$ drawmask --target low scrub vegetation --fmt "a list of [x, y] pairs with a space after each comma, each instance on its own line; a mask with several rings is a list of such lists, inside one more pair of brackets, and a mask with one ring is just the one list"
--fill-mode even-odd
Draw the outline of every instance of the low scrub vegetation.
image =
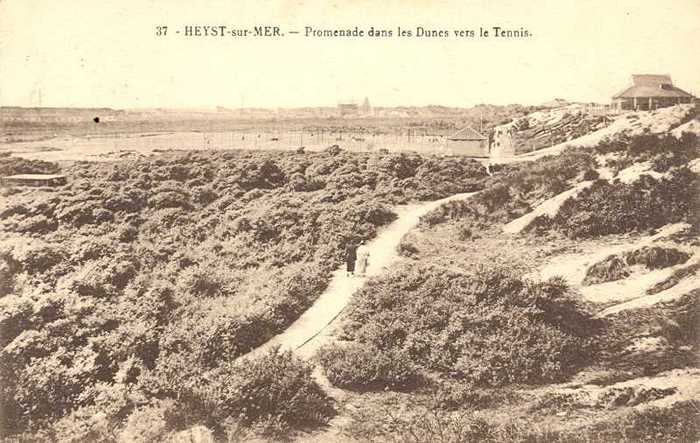
[[[324, 424], [334, 413], [330, 401], [311, 378], [311, 367], [290, 354], [273, 351], [261, 357], [236, 363], [226, 363], [216, 370], [206, 375], [207, 383], [187, 382], [174, 392], [165, 387], [134, 359], [128, 361], [121, 370], [119, 384], [100, 383], [92, 389], [94, 400], [83, 404], [63, 417], [41, 434], [49, 441], [168, 441], [176, 433], [199, 428], [223, 441], [227, 435], [243, 432], [269, 438], [280, 438], [289, 434], [290, 429], [303, 429]], [[134, 372], [145, 372], [141, 382], [134, 384]]]
[[499, 165], [483, 190], [469, 201], [456, 201], [447, 203], [432, 211], [421, 218], [421, 223], [425, 226], [432, 226], [452, 220], [472, 219], [482, 223], [506, 222], [523, 215], [541, 202], [571, 188], [574, 184], [583, 180], [589, 180], [596, 173], [597, 161], [590, 153], [570, 149], [557, 156], [549, 156], [530, 162], [508, 165]]
[[29, 160], [19, 157], [14, 157], [7, 155], [0, 155], [0, 177], [18, 174], [52, 174], [60, 171], [60, 167], [55, 163], [38, 160]]
[[664, 268], [684, 263], [689, 259], [690, 255], [683, 251], [673, 248], [654, 246], [646, 246], [624, 254], [628, 265], [632, 266], [637, 265], [641, 265], [651, 270]]
[[[229, 397], [217, 397], [230, 381], [215, 374], [247, 370], [229, 367], [229, 362], [283, 330], [306, 309], [326, 287], [332, 271], [342, 262], [345, 242], [369, 238], [395, 218], [390, 205], [479, 189], [487, 174], [476, 161], [400, 154], [352, 154], [341, 151], [320, 153], [270, 152], [208, 152], [170, 153], [139, 160], [99, 164], [80, 162], [65, 169], [70, 184], [56, 189], [26, 189], [0, 201], [0, 323], [2, 346], [0, 353], [0, 404], [5, 422], [0, 428], [5, 435], [24, 434], [37, 437], [57, 423], [88, 429], [83, 418], [103, 415], [115, 418], [105, 425], [111, 432], [129, 421], [129, 414], [138, 411], [156, 421], [182, 409], [186, 396], [210, 395], [203, 405], [216, 406], [218, 414], [240, 414]], [[281, 414], [270, 417], [269, 427], [295, 427], [306, 421]], [[317, 410], [302, 401], [308, 394], [298, 390], [300, 407]], [[262, 419], [239, 420], [242, 426], [256, 426]], [[125, 396], [139, 399], [134, 407], [124, 406]], [[152, 413], [141, 409], [141, 403], [154, 405]], [[292, 368], [286, 362], [275, 377]]]
[[[700, 401], [689, 400], [676, 403], [669, 408], [653, 407], [638, 411], [634, 410], [630, 413], [625, 415], [622, 420], [610, 420], [593, 427], [589, 430], [584, 429], [584, 435], [596, 441], [645, 442], [688, 442], [697, 440], [700, 433]], [[591, 441], [581, 438], [580, 441]]]
[[366, 389], [373, 389], [388, 388], [396, 390], [405, 390], [417, 386], [420, 380], [419, 369], [417, 365], [412, 362], [411, 357], [402, 350], [389, 350], [383, 351], [373, 346], [366, 346], [356, 343], [351, 343], [341, 347], [335, 346], [328, 348], [321, 349], [317, 356], [320, 363], [326, 370], [327, 377], [335, 385], [343, 388]]
[[582, 180], [588, 180], [598, 165], [596, 159], [589, 153], [570, 149], [559, 155], [546, 157], [531, 162], [509, 165], [495, 175], [491, 184], [476, 197], [476, 202], [483, 206], [490, 216], [501, 221], [508, 221], [523, 215], [531, 210], [533, 206], [542, 201], [551, 198], [564, 191], [571, 188], [573, 184]]
[[[695, 134], [685, 133], [679, 138], [669, 135], [660, 136], [647, 134], [633, 137], [621, 136], [603, 141], [591, 151], [568, 149], [558, 156], [545, 157], [532, 162], [499, 166], [482, 192], [467, 202], [452, 202], [436, 209], [421, 219], [423, 226], [432, 226], [453, 220], [468, 221], [473, 224], [472, 233], [478, 233], [485, 224], [504, 223], [530, 212], [536, 205], [572, 187], [580, 181], [594, 181], [593, 187], [583, 190], [576, 198], [568, 199], [555, 218], [541, 217], [531, 226], [536, 232], [543, 233], [554, 230], [574, 239], [647, 230], [678, 221], [699, 222], [700, 200], [692, 190], [700, 188], [698, 177], [685, 166], [692, 160], [700, 156], [700, 142]], [[646, 174], [634, 183], [629, 184], [599, 179], [598, 162], [595, 154], [612, 154], [616, 158], [606, 160], [607, 165], [620, 169], [641, 161], [650, 161], [657, 172], [664, 172], [666, 176], [656, 179]]]
[[640, 179], [630, 184], [598, 180], [590, 187], [580, 192], [578, 196], [564, 202], [557, 215], [551, 218], [545, 216], [538, 218], [536, 225], [539, 230], [556, 230], [571, 238], [583, 238], [642, 231], [658, 228], [666, 224], [691, 220], [700, 208], [700, 203], [691, 189], [697, 189], [700, 184], [698, 176], [686, 168], [675, 169], [668, 178], [655, 179], [647, 175], [642, 175]]
[[627, 263], [621, 258], [616, 255], [611, 255], [605, 259], [589, 267], [582, 282], [582, 285], [592, 285], [600, 283], [619, 280], [628, 277], [630, 273]]
[[389, 407], [370, 413], [360, 413], [348, 427], [348, 431], [366, 441], [409, 442], [413, 443], [432, 442], [459, 443], [468, 441], [481, 442], [537, 442], [560, 443], [617, 442], [626, 443], [649, 442], [694, 442], [700, 433], [700, 402], [692, 400], [674, 403], [670, 408], [652, 407], [628, 412], [595, 422], [584, 421], [564, 429], [559, 429], [546, 422], [533, 419], [513, 418], [498, 422], [485, 419], [483, 415], [479, 415], [469, 411], [447, 412], [420, 407], [398, 413]]
[[189, 391], [181, 395], [193, 402], [191, 410], [205, 411], [206, 424], [215, 429], [222, 429], [218, 424], [234, 419], [240, 424], [251, 426], [264, 426], [267, 430], [266, 434], [279, 438], [285, 435], [291, 429], [304, 429], [326, 423], [329, 417], [334, 413], [330, 400], [311, 377], [312, 367], [292, 355], [290, 351], [282, 352], [273, 350], [261, 358], [233, 363], [228, 362], [208, 375], [211, 381], [205, 385], [188, 387]]
[[670, 134], [643, 134], [630, 137], [624, 134], [601, 141], [594, 149], [598, 154], [614, 154], [616, 158], [613, 163], [617, 170], [622, 169], [636, 162], [647, 161], [651, 162], [653, 170], [657, 172], [665, 172], [672, 168], [681, 166], [696, 158], [700, 157], [700, 145], [696, 133], [685, 133], [680, 137], [676, 137]]
[[554, 229], [571, 238], [593, 237], [610, 234], [620, 234], [657, 228], [665, 224], [681, 221], [697, 223], [700, 204], [696, 191], [700, 186], [698, 176], [685, 167], [692, 160], [700, 157], [700, 141], [694, 133], [685, 133], [678, 138], [669, 134], [660, 135], [646, 134], [630, 137], [622, 135], [602, 141], [593, 150], [599, 154], [609, 154], [615, 157], [607, 163], [619, 170], [638, 162], [649, 161], [653, 170], [666, 174], [658, 179], [643, 174], [637, 181], [629, 184], [616, 181], [598, 180], [589, 188], [583, 191], [575, 198], [566, 201], [557, 215], [552, 219], [543, 217], [535, 224], [540, 231]]
[[[503, 269], [485, 269], [472, 275], [457, 274], [437, 269], [422, 267], [418, 269], [401, 269], [382, 279], [371, 281], [355, 298], [347, 312], [344, 332], [354, 340], [352, 346], [338, 346], [322, 353], [321, 363], [332, 382], [340, 386], [362, 389], [405, 385], [406, 370], [416, 366], [424, 371], [434, 371], [446, 377], [456, 377], [480, 386], [501, 386], [513, 383], [538, 383], [562, 380], [574, 372], [590, 355], [593, 349], [591, 337], [595, 330], [595, 324], [585, 309], [574, 301], [563, 282], [556, 279], [540, 283], [528, 281]], [[372, 370], [382, 358], [372, 356], [379, 353], [387, 354], [381, 362], [387, 366], [381, 373], [389, 376], [377, 377]], [[358, 371], [358, 360], [364, 369]]]

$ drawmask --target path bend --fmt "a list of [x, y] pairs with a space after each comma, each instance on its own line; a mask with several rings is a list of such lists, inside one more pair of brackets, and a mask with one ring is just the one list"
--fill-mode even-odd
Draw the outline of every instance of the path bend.
[[293, 323], [284, 331], [257, 348], [237, 359], [253, 358], [266, 352], [273, 347], [279, 346], [281, 350], [292, 350], [297, 355], [305, 359], [311, 358], [321, 345], [325, 344], [329, 337], [329, 326], [340, 314], [350, 301], [353, 294], [363, 286], [368, 277], [379, 275], [399, 258], [396, 248], [403, 237], [418, 224], [420, 217], [447, 202], [467, 199], [477, 192], [457, 194], [441, 199], [425, 203], [397, 206], [394, 210], [398, 216], [396, 220], [380, 230], [377, 236], [367, 244], [370, 251], [370, 256], [367, 277], [347, 277], [343, 266], [333, 272], [333, 276], [326, 289], [313, 304]]

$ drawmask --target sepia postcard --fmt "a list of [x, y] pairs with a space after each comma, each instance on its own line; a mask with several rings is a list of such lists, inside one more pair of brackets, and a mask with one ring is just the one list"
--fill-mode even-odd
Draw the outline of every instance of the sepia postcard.
[[698, 0], [437, 0], [0, 0], [0, 442], [314, 442], [543, 442], [700, 442], [700, 7]]

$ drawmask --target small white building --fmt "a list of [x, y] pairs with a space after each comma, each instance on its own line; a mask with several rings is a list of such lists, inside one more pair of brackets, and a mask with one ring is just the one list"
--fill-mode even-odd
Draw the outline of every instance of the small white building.
[[456, 155], [462, 155], [472, 157], [489, 157], [489, 146], [488, 137], [469, 127], [465, 127], [456, 133], [448, 137], [447, 140], [446, 149], [448, 153]]

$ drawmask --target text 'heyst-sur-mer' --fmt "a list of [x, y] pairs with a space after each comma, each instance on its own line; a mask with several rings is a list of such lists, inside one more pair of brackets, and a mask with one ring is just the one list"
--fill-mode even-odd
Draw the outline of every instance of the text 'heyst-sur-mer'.
[[[394, 37], [403, 38], [525, 38], [533, 36], [532, 31], [524, 27], [510, 28], [496, 26], [472, 28], [468, 27], [456, 28], [426, 27], [422, 26], [385, 28], [371, 26], [367, 27], [354, 26], [341, 28], [335, 27], [325, 27], [305, 26], [299, 29], [287, 29], [280, 26], [270, 25], [259, 25], [248, 27], [240, 27], [225, 25], [196, 25], [192, 24], [174, 28], [174, 34], [190, 38], [252, 37], [268, 37], [277, 38], [287, 36], [296, 36], [310, 38], [390, 38]], [[158, 25], [156, 29], [156, 36], [165, 37], [169, 35], [167, 25]]]

